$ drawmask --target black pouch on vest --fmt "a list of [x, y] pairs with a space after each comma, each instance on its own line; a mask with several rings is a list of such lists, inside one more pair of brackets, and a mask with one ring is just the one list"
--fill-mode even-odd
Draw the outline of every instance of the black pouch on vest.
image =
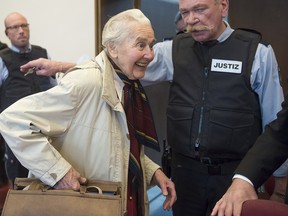
[[172, 150], [170, 146], [168, 145], [166, 145], [166, 140], [163, 140], [163, 146], [162, 163], [162, 167], [163, 171], [168, 178], [171, 178], [171, 170], [172, 154]]

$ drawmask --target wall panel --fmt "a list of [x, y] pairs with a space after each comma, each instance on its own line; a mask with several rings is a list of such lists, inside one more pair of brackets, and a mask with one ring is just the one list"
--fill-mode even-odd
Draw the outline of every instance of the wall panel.
[[288, 20], [288, 15], [287, 11], [288, 5], [288, 0], [277, 0], [273, 1], [269, 0], [240, 0], [230, 0], [230, 6], [229, 21], [233, 28], [239, 27], [252, 28], [261, 32], [264, 40], [268, 41], [273, 47], [279, 64], [282, 80], [282, 85], [284, 89], [285, 93], [287, 93], [288, 63], [288, 58], [286, 53], [288, 46], [288, 30], [287, 26]]
[[0, 40], [10, 45], [9, 39], [5, 35], [4, 19], [9, 13], [17, 11], [23, 14], [27, 18], [30, 25], [30, 43], [46, 47], [52, 59], [76, 62], [80, 57], [86, 56], [95, 57], [95, 43], [94, 4], [94, 0], [59, 0], [48, 0], [0, 0]]

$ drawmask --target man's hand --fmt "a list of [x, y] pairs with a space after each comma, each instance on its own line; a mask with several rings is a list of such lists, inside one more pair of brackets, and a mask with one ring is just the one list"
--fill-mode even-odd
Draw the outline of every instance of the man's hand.
[[73, 167], [69, 169], [69, 170], [61, 180], [56, 183], [58, 184], [54, 185], [55, 190], [56, 189], [68, 189], [79, 190], [80, 188], [80, 184], [85, 182], [86, 180], [85, 178], [80, 176], [79, 172], [77, 172]]
[[234, 179], [231, 185], [227, 191], [223, 196], [216, 204], [211, 214], [211, 216], [217, 216], [215, 215], [222, 216], [239, 216], [241, 215], [242, 205], [244, 201], [258, 198], [256, 192], [254, 188], [251, 184], [244, 180], [240, 179]]
[[163, 195], [167, 197], [166, 198], [163, 204], [164, 211], [165, 210], [170, 210], [177, 199], [175, 187], [174, 183], [163, 173], [161, 169], [157, 169], [153, 177], [153, 181], [156, 183], [161, 190]]
[[30, 61], [26, 64], [21, 66], [20, 68], [21, 72], [26, 73], [29, 69], [34, 67], [37, 68], [36, 73], [37, 75], [50, 76], [54, 76], [56, 73], [61, 72], [65, 72], [72, 67], [76, 66], [75, 65], [74, 63], [63, 62], [53, 61], [48, 59], [42, 58], [41, 58], [34, 60]]

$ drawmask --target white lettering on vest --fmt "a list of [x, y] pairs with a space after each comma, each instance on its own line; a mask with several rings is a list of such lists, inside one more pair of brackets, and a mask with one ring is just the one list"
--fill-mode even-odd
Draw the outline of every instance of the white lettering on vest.
[[234, 73], [240, 74], [242, 70], [242, 62], [238, 61], [226, 60], [216, 59], [212, 59], [211, 70], [211, 71], [215, 72], [219, 72]]

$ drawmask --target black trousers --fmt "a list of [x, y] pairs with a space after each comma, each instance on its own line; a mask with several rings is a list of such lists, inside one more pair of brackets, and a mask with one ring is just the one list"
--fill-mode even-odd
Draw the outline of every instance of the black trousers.
[[203, 216], [210, 215], [213, 208], [216, 203], [223, 195], [231, 184], [232, 182], [233, 173], [240, 161], [229, 162], [217, 165], [218, 166], [204, 164], [197, 160], [174, 153], [172, 154], [172, 179], [175, 184], [177, 195], [177, 200], [173, 206], [173, 216]]
[[6, 146], [5, 153], [5, 164], [6, 174], [9, 181], [11, 181], [12, 185], [14, 182], [16, 177], [27, 177], [28, 175], [28, 170], [24, 167], [22, 165], [15, 156], [7, 144], [5, 142], [5, 148]]

